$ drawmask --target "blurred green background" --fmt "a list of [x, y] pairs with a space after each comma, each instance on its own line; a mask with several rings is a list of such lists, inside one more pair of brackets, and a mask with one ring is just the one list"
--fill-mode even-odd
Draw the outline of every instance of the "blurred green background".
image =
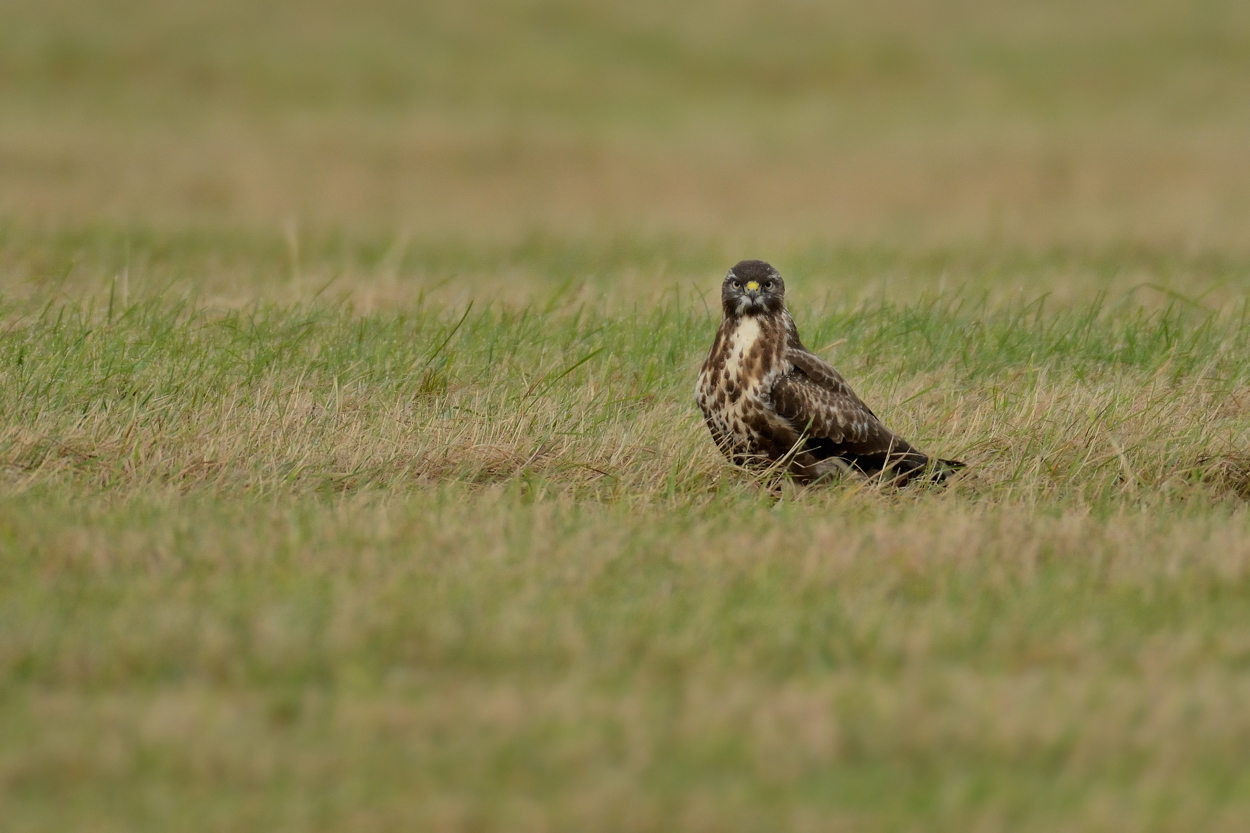
[[302, 245], [302, 270], [375, 280], [382, 261], [395, 273], [455, 275], [498, 287], [511, 266], [537, 279], [631, 272], [713, 280], [727, 261], [754, 255], [809, 270], [843, 260], [862, 284], [891, 269], [924, 279], [975, 280], [1010, 258], [1070, 254], [1029, 286], [1079, 294], [1129, 269], [1174, 282], [1211, 269], [1244, 278], [1250, 236], [1250, 5], [1232, 0], [1057, 2], [737, 2], [332, 2], [35, 2], [4, 0], [0, 11], [0, 201], [9, 285], [93, 263], [110, 276], [125, 257], [159, 272], [162, 241], [177, 250], [182, 272], [212, 284], [229, 271], [191, 245], [200, 232], [212, 257], [245, 261], [230, 290], [264, 294], [291, 268], [261, 265], [268, 246], [276, 264]]

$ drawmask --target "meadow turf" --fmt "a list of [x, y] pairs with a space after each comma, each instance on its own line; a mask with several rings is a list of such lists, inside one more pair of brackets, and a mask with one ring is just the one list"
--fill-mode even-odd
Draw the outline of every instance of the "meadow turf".
[[949, 293], [907, 302], [832, 302], [796, 315], [807, 340], [835, 359], [884, 418], [928, 449], [967, 460], [971, 472], [950, 488], [897, 493], [864, 483], [785, 492], [779, 500], [718, 458], [691, 400], [692, 379], [718, 317], [697, 295], [626, 307], [591, 303], [583, 286], [520, 307], [412, 305], [364, 314], [342, 299], [210, 310], [187, 298], [10, 300], [3, 311], [3, 471], [0, 767], [7, 811], [19, 829], [391, 828], [824, 829], [832, 822], [862, 829], [1054, 826], [1234, 829], [1250, 810], [1250, 788], [1240, 764], [1250, 732], [1243, 708], [1250, 657], [1250, 521], [1245, 311], [1206, 311], [1191, 301], [1096, 301], [1065, 308]]
[[[6, 831], [1245, 831], [1250, 818], [1250, 245], [1250, 18], [1240, 2], [1176, 2], [843, 4], [482, 2], [83, 3], [11, 0], [0, 16], [0, 322], [0, 828]], [[726, 268], [746, 256], [779, 266], [804, 343], [837, 366], [885, 422], [924, 450], [969, 464], [948, 487], [892, 490], [861, 481], [774, 493], [718, 456], [693, 401], [694, 380], [719, 320], [718, 289]]]

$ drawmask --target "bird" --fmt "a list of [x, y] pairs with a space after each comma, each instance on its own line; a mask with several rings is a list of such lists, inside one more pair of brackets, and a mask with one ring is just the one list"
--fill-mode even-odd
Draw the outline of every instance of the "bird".
[[926, 456], [890, 429], [866, 406], [838, 371], [804, 346], [785, 302], [785, 284], [778, 270], [762, 260], [742, 260], [728, 271], [721, 289], [723, 318], [696, 382], [695, 397], [715, 444], [732, 463], [750, 469], [761, 469], [808, 484], [848, 472], [877, 477], [896, 487], [920, 480], [943, 482], [965, 463]]

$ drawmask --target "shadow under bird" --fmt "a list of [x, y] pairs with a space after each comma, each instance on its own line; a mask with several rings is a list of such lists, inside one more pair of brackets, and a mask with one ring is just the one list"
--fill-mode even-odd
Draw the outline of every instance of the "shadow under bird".
[[803, 346], [784, 301], [785, 285], [779, 273], [767, 262], [745, 259], [729, 270], [722, 286], [723, 319], [696, 383], [696, 397], [714, 441], [731, 462], [749, 468], [788, 472], [797, 482], [808, 483], [849, 470], [901, 485], [919, 479], [941, 482], [964, 465], [961, 461], [932, 458], [922, 453], [885, 426], [834, 368]]

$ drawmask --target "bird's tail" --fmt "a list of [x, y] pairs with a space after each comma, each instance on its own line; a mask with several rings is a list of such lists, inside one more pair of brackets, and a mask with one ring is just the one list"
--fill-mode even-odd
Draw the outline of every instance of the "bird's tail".
[[966, 467], [965, 463], [961, 461], [927, 457], [917, 452], [911, 452], [891, 461], [884, 473], [888, 482], [902, 487], [916, 480], [942, 484], [957, 471]]

